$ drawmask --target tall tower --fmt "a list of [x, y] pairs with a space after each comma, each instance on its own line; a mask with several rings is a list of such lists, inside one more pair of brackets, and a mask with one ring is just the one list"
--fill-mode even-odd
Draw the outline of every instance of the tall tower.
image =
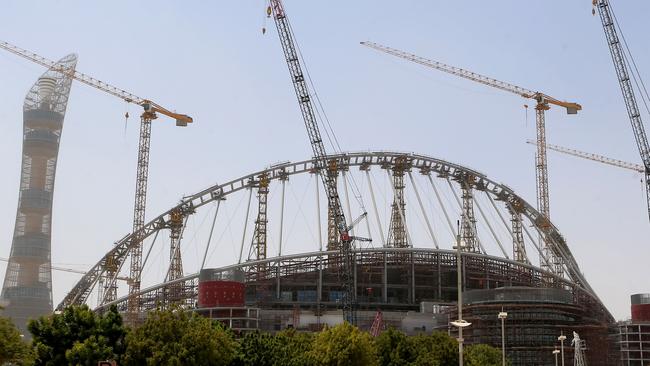
[[[59, 144], [72, 80], [62, 73], [50, 69], [42, 75], [28, 92], [23, 107], [23, 147], [19, 199], [11, 251], [1, 295], [4, 308], [3, 315], [11, 318], [25, 336], [29, 337], [26, 327], [27, 321], [52, 312], [51, 249], [52, 200]], [[72, 54], [60, 59], [59, 64], [72, 68], [76, 67], [77, 56]]]

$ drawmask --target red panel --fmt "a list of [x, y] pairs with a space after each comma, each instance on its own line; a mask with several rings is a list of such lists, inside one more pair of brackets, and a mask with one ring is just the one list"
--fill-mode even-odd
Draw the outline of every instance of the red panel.
[[632, 321], [650, 321], [650, 304], [639, 304], [635, 305], [631, 306]]
[[199, 282], [198, 291], [198, 306], [203, 308], [206, 307], [233, 306], [243, 306], [245, 302], [245, 286], [243, 283], [234, 281], [205, 281]]

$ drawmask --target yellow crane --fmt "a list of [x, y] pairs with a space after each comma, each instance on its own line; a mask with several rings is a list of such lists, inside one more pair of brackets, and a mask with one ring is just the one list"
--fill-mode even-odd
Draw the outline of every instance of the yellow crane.
[[[130, 244], [130, 255], [131, 255], [128, 310], [129, 314], [137, 314], [140, 309], [140, 300], [139, 296], [142, 265], [142, 230], [145, 218], [151, 131], [151, 122], [157, 118], [159, 114], [167, 116], [175, 120], [177, 126], [186, 126], [194, 121], [190, 116], [173, 112], [148, 99], [142, 98], [112, 85], [48, 59], [39, 55], [6, 42], [0, 40], [0, 48], [19, 56], [65, 75], [73, 79], [99, 90], [119, 98], [129, 103], [137, 104], [143, 108], [141, 119], [136, 180], [133, 226], [133, 239]], [[114, 284], [117, 277], [117, 266], [107, 262], [104, 277], [107, 281], [104, 290], [104, 301], [113, 301], [116, 297], [116, 288]], [[171, 256], [180, 255], [180, 251], [174, 250]]]
[[[470, 71], [425, 58], [393, 48], [368, 41], [360, 43], [370, 48], [416, 63], [463, 78], [512, 93], [536, 101], [536, 128], [537, 140], [536, 167], [537, 201], [538, 211], [544, 215], [546, 220], [541, 226], [550, 225], [550, 217], [546, 147], [545, 124], [545, 111], [550, 109], [551, 104], [565, 108], [568, 114], [575, 114], [582, 109], [580, 104], [562, 101], [541, 92], [535, 92], [525, 88], [505, 82]], [[553, 259], [554, 268], [547, 268], [558, 275], [562, 273], [562, 264], [559, 257], [556, 256], [544, 242], [545, 255]]]

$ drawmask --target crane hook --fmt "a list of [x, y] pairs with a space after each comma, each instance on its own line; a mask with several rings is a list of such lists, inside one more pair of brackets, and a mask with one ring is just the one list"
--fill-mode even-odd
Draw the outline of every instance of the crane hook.
[[525, 112], [525, 125], [527, 128], [528, 118], [528, 105], [526, 104], [524, 104]]
[[595, 12], [595, 8], [597, 5], [597, 0], [592, 0], [592, 16], [595, 16], [596, 10]]
[[127, 110], [125, 113], [125, 119], [124, 132], [124, 136], [126, 136], [128, 122], [129, 114]]

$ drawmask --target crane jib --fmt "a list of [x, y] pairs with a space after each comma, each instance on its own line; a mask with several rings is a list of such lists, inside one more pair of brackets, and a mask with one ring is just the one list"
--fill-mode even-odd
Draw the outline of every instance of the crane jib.
[[597, 6], [603, 28], [623, 97], [638, 149], [645, 168], [645, 174], [646, 196], [649, 220], [650, 218], [650, 149], [634, 92], [627, 66], [624, 51], [618, 37], [614, 20], [609, 4], [607, 0], [597, 0]]
[[340, 253], [342, 264], [340, 271], [340, 276], [342, 280], [341, 286], [344, 294], [342, 303], [344, 319], [353, 324], [356, 324], [356, 295], [353, 276], [354, 262], [354, 256], [352, 252], [352, 238], [348, 235], [346, 222], [337, 188], [336, 177], [327, 173], [328, 166], [327, 161], [327, 156], [318, 126], [308, 87], [301, 67], [291, 31], [281, 0], [271, 0], [267, 14], [273, 14], [274, 20], [291, 78], [299, 104], [316, 163], [316, 171], [320, 172], [320, 176], [327, 194], [329, 208], [333, 210], [334, 224], [340, 235]]

